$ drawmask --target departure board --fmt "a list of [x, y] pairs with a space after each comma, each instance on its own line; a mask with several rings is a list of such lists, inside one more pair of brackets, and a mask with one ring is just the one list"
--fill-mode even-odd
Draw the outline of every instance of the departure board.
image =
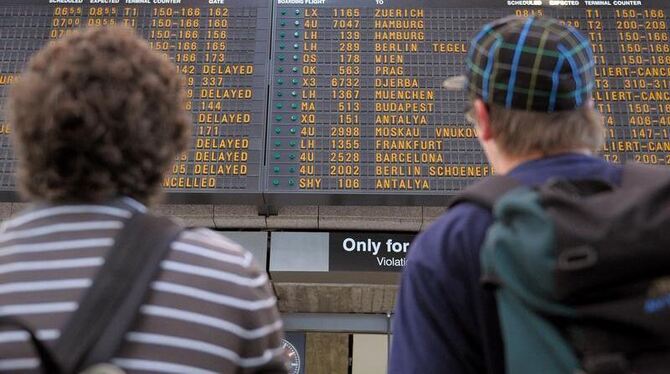
[[[14, 81], [30, 56], [46, 43], [80, 27], [122, 24], [133, 27], [157, 50], [167, 54], [184, 77], [187, 86], [188, 108], [192, 112], [194, 128], [192, 148], [176, 160], [172, 173], [164, 178], [163, 186], [173, 199], [184, 201], [213, 201], [220, 200], [255, 201], [260, 199], [266, 116], [268, 55], [269, 51], [271, 5], [267, 0], [46, 0], [0, 0], [0, 109], [7, 94], [8, 85]], [[10, 191], [14, 189], [13, 174], [15, 164], [6, 134], [11, 132], [0, 110], [0, 189]]]
[[379, 204], [383, 205], [442, 204], [465, 186], [493, 172], [482, 153], [473, 127], [465, 122], [463, 111], [467, 104], [464, 93], [444, 90], [440, 85], [446, 77], [462, 74], [469, 41], [484, 24], [507, 15], [555, 17], [579, 29], [591, 40], [596, 61], [594, 97], [597, 109], [603, 114], [608, 137], [601, 156], [615, 163], [634, 162], [670, 166], [670, 33], [668, 29], [670, 2], [663, 0], [161, 0], [0, 0], [0, 193], [13, 190], [14, 162], [7, 135], [11, 132], [2, 109], [9, 85], [15, 80], [30, 55], [46, 43], [78, 27], [121, 23], [135, 27], [156, 49], [168, 54], [186, 79], [194, 125], [193, 148], [177, 159], [172, 174], [164, 179], [163, 186], [176, 201], [205, 202], [259, 202], [275, 205], [302, 204]]
[[334, 0], [274, 0], [271, 95], [266, 164], [266, 193], [270, 201], [301, 201], [305, 200], [394, 204], [433, 202], [438, 203], [479, 178], [489, 175], [492, 171], [479, 147], [474, 129], [464, 120], [465, 94], [441, 89], [443, 78], [463, 73], [468, 42], [485, 23], [512, 14], [523, 16], [552, 16], [578, 28], [592, 40], [596, 63], [596, 105], [605, 118], [609, 138], [603, 150], [604, 157], [614, 162], [635, 161], [654, 164], [670, 164], [668, 125], [670, 118], [670, 95], [668, 73], [670, 62], [667, 22], [669, 1], [521, 0], [389, 0], [352, 1]]

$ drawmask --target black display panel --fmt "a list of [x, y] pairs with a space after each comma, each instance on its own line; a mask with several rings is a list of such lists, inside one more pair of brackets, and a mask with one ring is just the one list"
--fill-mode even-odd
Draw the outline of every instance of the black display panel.
[[670, 12], [669, 1], [505, 0], [381, 0], [359, 1], [327, 0], [274, 0], [272, 70], [266, 166], [266, 200], [273, 202], [377, 203], [395, 205], [446, 202], [446, 198], [477, 179], [492, 173], [478, 144], [474, 130], [464, 121], [463, 110], [467, 102], [463, 93], [446, 91], [440, 87], [444, 78], [462, 73], [469, 40], [483, 24], [510, 14], [556, 17], [578, 28], [591, 39], [596, 60], [596, 105], [606, 119], [608, 141], [603, 150], [604, 157], [614, 162], [636, 161], [653, 164], [670, 164], [668, 128], [670, 121], [670, 48], [667, 16]]
[[9, 88], [32, 53], [51, 40], [76, 27], [114, 23], [131, 24], [158, 49], [170, 55], [187, 79], [195, 130], [192, 149], [177, 161], [173, 173], [163, 181], [172, 202], [227, 202], [281, 205], [296, 204], [439, 204], [471, 182], [492, 172], [479, 148], [473, 128], [464, 121], [465, 95], [440, 88], [444, 77], [461, 74], [469, 40], [484, 23], [510, 14], [554, 16], [577, 27], [591, 40], [596, 60], [596, 105], [604, 117], [608, 139], [601, 154], [616, 164], [631, 161], [661, 165], [670, 164], [670, 41], [668, 29], [670, 2], [663, 0], [245, 0], [207, 1], [203, 0], [135, 1], [0, 0], [0, 200], [12, 199], [14, 162], [7, 135], [11, 131], [2, 108]]
[[[171, 201], [214, 202], [219, 201], [260, 202], [267, 102], [267, 74], [270, 30], [271, 4], [266, 0], [240, 0], [108, 1], [0, 0], [0, 109], [4, 103], [9, 85], [15, 79], [32, 53], [48, 42], [82, 26], [96, 26], [112, 24], [124, 24], [133, 27], [156, 49], [169, 55], [185, 78], [189, 100], [187, 107], [192, 111], [194, 124], [193, 145], [188, 152], [177, 159], [172, 174], [164, 178], [163, 185]], [[13, 175], [15, 164], [6, 134], [10, 131], [4, 112], [0, 110], [0, 192], [14, 191]]]

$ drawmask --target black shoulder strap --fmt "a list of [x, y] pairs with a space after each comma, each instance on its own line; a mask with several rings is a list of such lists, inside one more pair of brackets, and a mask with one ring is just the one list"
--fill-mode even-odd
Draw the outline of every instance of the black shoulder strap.
[[57, 363], [53, 362], [53, 358], [48, 349], [37, 337], [35, 332], [26, 324], [21, 320], [13, 316], [2, 316], [0, 319], [0, 326], [7, 327], [18, 328], [28, 333], [30, 341], [35, 349], [35, 351], [40, 358], [41, 372], [50, 374], [55, 373], [60, 373], [60, 369]]
[[448, 206], [450, 208], [460, 203], [467, 202], [474, 203], [491, 210], [498, 199], [506, 193], [520, 186], [521, 183], [509, 176], [501, 175], [499, 176], [490, 176], [483, 179], [468, 187], [457, 195], [450, 202]]
[[149, 290], [149, 285], [158, 273], [160, 263], [169, 250], [171, 242], [175, 240], [182, 229], [170, 219], [137, 212], [126, 224], [115, 240], [115, 245], [107, 257], [94, 282], [87, 291], [77, 310], [70, 319], [57, 342], [53, 352], [55, 361], [62, 367], [63, 374], [74, 373], [93, 364], [107, 361], [114, 355], [121, 344], [124, 336], [134, 321], [137, 312]]

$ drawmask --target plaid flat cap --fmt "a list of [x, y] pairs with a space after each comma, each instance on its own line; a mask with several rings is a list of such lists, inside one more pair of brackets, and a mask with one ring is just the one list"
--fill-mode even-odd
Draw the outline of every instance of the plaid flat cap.
[[464, 88], [487, 103], [494, 103], [508, 108], [531, 111], [550, 112], [575, 109], [586, 103], [591, 96], [594, 85], [593, 76], [594, 59], [589, 41], [573, 27], [561, 24], [557, 19], [531, 17], [525, 18], [512, 16], [495, 21], [484, 26], [471, 42], [466, 61], [466, 75], [445, 80], [444, 86], [451, 89]]

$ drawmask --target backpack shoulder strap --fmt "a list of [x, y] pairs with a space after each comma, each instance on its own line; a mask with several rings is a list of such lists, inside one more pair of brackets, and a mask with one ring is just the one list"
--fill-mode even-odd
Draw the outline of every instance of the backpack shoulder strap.
[[61, 374], [60, 368], [57, 363], [54, 362], [52, 355], [51, 355], [47, 346], [37, 338], [36, 333], [25, 323], [21, 320], [13, 316], [2, 316], [0, 319], [0, 327], [7, 327], [18, 328], [28, 333], [29, 339], [32, 344], [36, 354], [39, 356], [40, 360], [41, 372], [47, 374]]
[[495, 203], [498, 199], [508, 192], [520, 186], [520, 182], [513, 178], [504, 175], [498, 176], [490, 176], [483, 179], [468, 187], [453, 198], [450, 202], [448, 206], [450, 208], [460, 203], [467, 202], [474, 203], [490, 210], [492, 210]]
[[145, 299], [150, 284], [159, 271], [159, 264], [169, 251], [170, 243], [176, 239], [182, 228], [170, 219], [137, 212], [133, 217], [129, 219], [115, 239], [115, 244], [109, 253], [94, 282], [86, 292], [77, 310], [73, 314], [62, 333], [53, 351], [55, 361], [62, 366], [62, 373], [74, 373], [93, 364], [107, 361], [115, 354], [128, 330], [134, 321], [137, 311]]

